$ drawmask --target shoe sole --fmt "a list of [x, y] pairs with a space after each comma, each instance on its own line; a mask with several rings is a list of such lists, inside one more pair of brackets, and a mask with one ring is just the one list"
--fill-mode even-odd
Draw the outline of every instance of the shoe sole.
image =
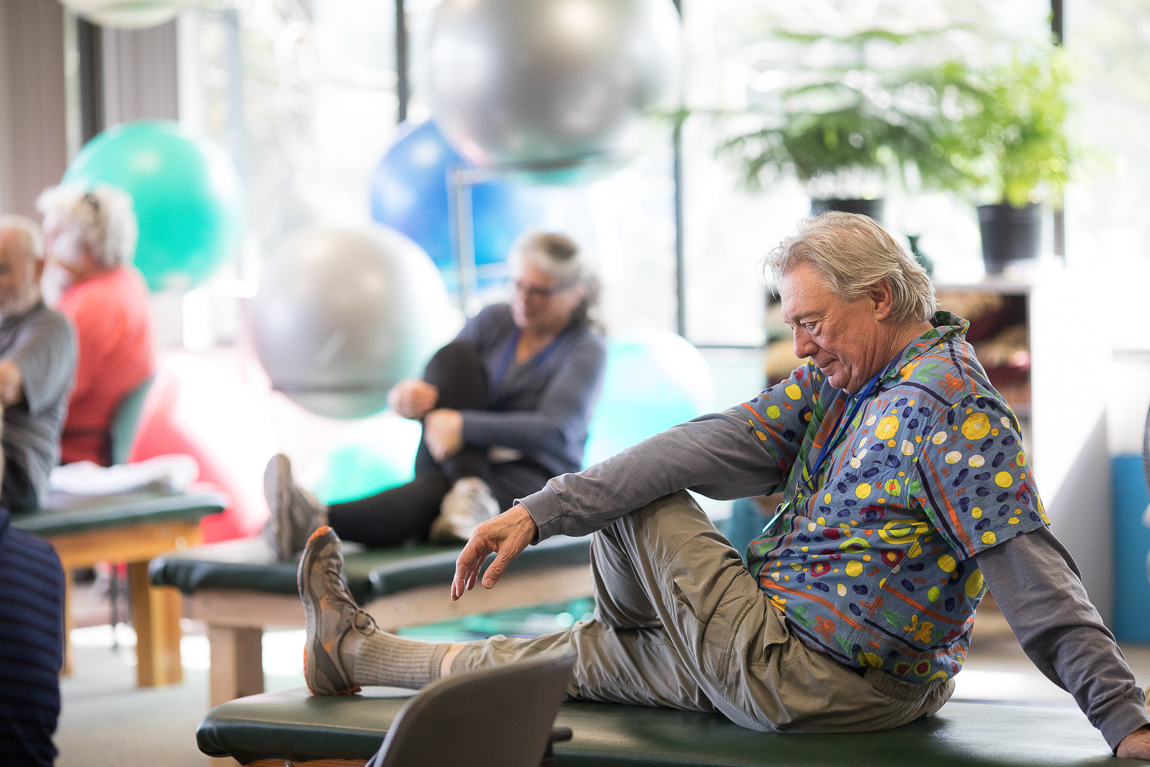
[[[305, 621], [309, 628], [309, 633], [314, 636], [320, 609], [304, 582], [305, 564], [310, 565], [309, 555], [313, 541], [330, 531], [330, 526], [321, 526], [310, 536], [297, 568], [297, 587], [305, 612]], [[343, 689], [336, 689], [333, 684], [331, 691], [317, 689], [317, 685], [313, 685], [312, 671], [309, 667], [308, 648], [304, 647], [304, 672], [306, 685], [313, 696], [350, 695], [361, 691], [361, 687], [356, 685]], [[335, 664], [326, 650], [316, 637], [313, 641], [312, 652], [319, 658], [326, 659], [328, 665], [335, 668]], [[325, 672], [325, 676], [330, 680], [331, 674]]]

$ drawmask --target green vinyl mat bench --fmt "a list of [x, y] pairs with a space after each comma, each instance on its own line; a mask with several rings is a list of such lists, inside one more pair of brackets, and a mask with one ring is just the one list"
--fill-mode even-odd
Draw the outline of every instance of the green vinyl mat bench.
[[[184, 615], [205, 622], [210, 646], [209, 698], [211, 706], [263, 691], [262, 631], [275, 627], [295, 628], [304, 626], [304, 613], [296, 585], [297, 561], [277, 563], [269, 546], [259, 536], [177, 551], [153, 560], [148, 571], [152, 585], [178, 588], [184, 595]], [[367, 550], [354, 544], [344, 543], [344, 577], [353, 596], [384, 631], [419, 625], [466, 615], [566, 600], [591, 595], [589, 539], [556, 536], [525, 550], [510, 566], [496, 589], [477, 587], [456, 603], [450, 600], [449, 589], [460, 548], [424, 545]]]
[[[720, 715], [601, 703], [565, 702], [554, 725], [572, 729], [573, 739], [554, 744], [556, 767], [691, 765], [714, 767], [947, 767], [1054, 767], [1136, 764], [1112, 758], [1106, 742], [1077, 709], [951, 701], [936, 715], [888, 732], [827, 735], [766, 734], [740, 728]], [[304, 689], [240, 698], [210, 710], [195, 733], [200, 750], [211, 757], [233, 757], [242, 764], [263, 767], [316, 764], [328, 767], [361, 765], [378, 750], [393, 719], [412, 692], [390, 688], [366, 688], [360, 695], [314, 698]]]

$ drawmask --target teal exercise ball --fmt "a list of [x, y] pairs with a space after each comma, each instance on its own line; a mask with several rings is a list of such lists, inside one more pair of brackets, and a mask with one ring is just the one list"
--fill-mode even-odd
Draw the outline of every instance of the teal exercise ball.
[[152, 291], [190, 288], [205, 281], [236, 252], [243, 229], [244, 197], [240, 175], [228, 155], [211, 141], [191, 135], [173, 121], [132, 122], [109, 128], [91, 140], [75, 158], [63, 176], [63, 182], [79, 182], [91, 186], [102, 182], [122, 188], [132, 197], [139, 224], [139, 237], [134, 261]]
[[671, 332], [654, 330], [636, 330], [608, 338], [605, 376], [601, 395], [595, 406], [590, 424], [584, 464], [590, 466], [669, 428], [711, 411], [714, 397], [713, 382], [709, 367], [701, 354], [690, 342]]
[[414, 461], [421, 435], [421, 428], [418, 422], [402, 418], [390, 410], [381, 415], [360, 421], [343, 431], [321, 456], [306, 467], [301, 479], [323, 503], [341, 503], [371, 496], [414, 479]]

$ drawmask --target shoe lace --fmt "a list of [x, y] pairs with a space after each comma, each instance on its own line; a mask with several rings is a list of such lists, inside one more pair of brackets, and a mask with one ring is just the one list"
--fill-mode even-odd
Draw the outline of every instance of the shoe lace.
[[[354, 610], [350, 627], [363, 636], [368, 636], [379, 630], [378, 625], [373, 617], [359, 606], [350, 595], [339, 570], [333, 567], [324, 569], [324, 573], [332, 593], [338, 600], [351, 606]], [[365, 619], [361, 628], [360, 623], [361, 617]]]

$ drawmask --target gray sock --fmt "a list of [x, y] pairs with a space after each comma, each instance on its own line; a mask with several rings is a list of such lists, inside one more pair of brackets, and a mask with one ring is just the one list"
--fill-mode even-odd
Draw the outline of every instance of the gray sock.
[[401, 687], [408, 689], [419, 689], [440, 678], [440, 665], [451, 643], [430, 643], [407, 639], [381, 631], [376, 631], [366, 637], [350, 632], [340, 647], [340, 659], [352, 680], [357, 684]]

